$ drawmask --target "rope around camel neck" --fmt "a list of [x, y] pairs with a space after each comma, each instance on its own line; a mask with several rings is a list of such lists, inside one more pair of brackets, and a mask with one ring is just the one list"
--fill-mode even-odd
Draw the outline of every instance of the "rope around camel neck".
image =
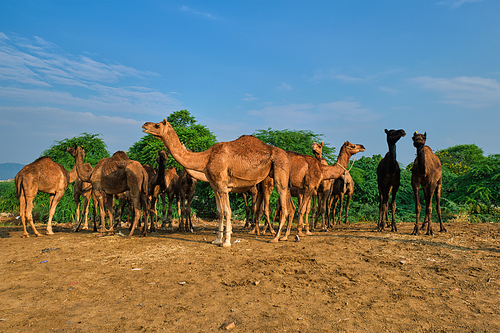
[[337, 164], [343, 168], [346, 172], [350, 173], [351, 168], [352, 169], [355, 162], [357, 153], [353, 155], [355, 156], [353, 162], [354, 163], [352, 163], [350, 168], [348, 169], [350, 170], [348, 170], [340, 164], [337, 161], [336, 165]]

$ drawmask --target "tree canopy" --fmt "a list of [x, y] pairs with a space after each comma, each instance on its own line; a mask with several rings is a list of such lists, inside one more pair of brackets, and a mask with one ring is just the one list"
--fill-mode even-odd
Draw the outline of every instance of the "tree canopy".
[[[274, 130], [269, 128], [266, 130], [260, 129], [255, 131], [253, 135], [262, 141], [268, 144], [282, 149], [286, 151], [292, 151], [303, 154], [312, 156], [313, 154], [311, 147], [313, 142], [321, 143], [322, 141], [323, 134], [316, 134], [309, 130]], [[322, 157], [325, 158], [329, 165], [336, 162], [335, 149], [336, 148], [330, 147], [328, 143], [324, 143]]]
[[48, 156], [55, 162], [62, 164], [67, 169], [72, 169], [75, 162], [74, 158], [67, 152], [67, 148], [79, 146], [83, 147], [85, 151], [85, 162], [94, 166], [102, 159], [110, 156], [107, 146], [101, 138], [99, 138], [100, 134], [92, 134], [84, 132], [78, 136], [68, 139], [64, 139], [60, 141], [55, 141], [52, 146], [42, 152], [41, 156]]

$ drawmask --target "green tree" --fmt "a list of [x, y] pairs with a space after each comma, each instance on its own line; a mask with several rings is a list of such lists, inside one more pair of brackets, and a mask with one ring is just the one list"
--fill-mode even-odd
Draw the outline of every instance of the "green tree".
[[[253, 135], [262, 141], [268, 144], [282, 149], [286, 151], [293, 151], [299, 153], [313, 156], [311, 146], [313, 142], [321, 143], [323, 135], [321, 134], [316, 134], [309, 130], [273, 130], [269, 127], [266, 131], [261, 129], [255, 131]], [[326, 142], [323, 147], [323, 152], [322, 157], [330, 164], [335, 163], [337, 156], [335, 156], [335, 147], [330, 147]]]
[[67, 148], [79, 146], [83, 147], [85, 151], [85, 162], [94, 166], [103, 158], [110, 157], [110, 153], [107, 149], [107, 146], [101, 138], [99, 138], [100, 134], [92, 134], [84, 132], [78, 136], [72, 138], [54, 142], [52, 146], [42, 152], [41, 156], [46, 156], [51, 158], [55, 162], [62, 164], [67, 169], [72, 169], [75, 162], [73, 157], [67, 152]]

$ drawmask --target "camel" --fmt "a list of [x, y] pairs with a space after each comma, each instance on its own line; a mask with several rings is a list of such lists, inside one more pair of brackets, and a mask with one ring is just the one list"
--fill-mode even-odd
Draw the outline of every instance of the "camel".
[[[254, 217], [255, 217], [254, 212], [256, 201], [256, 200], [258, 193], [257, 186], [253, 186], [248, 190], [247, 191], [240, 193], [242, 194], [245, 206], [246, 217], [245, 222], [243, 229], [246, 229], [251, 227]], [[251, 206], [249, 206], [247, 198], [248, 194], [252, 198], [252, 202]], [[255, 229], [251, 231], [251, 232], [256, 230]]]
[[91, 184], [87, 182], [83, 182], [80, 178], [77, 178], [74, 184], [73, 191], [74, 189], [74, 198], [76, 206], [76, 224], [73, 231], [77, 231], [82, 222], [82, 219], [84, 219], [84, 224], [82, 229], [88, 229], [88, 212], [90, 204], [90, 200], [92, 192]]
[[20, 214], [23, 227], [23, 237], [28, 239], [29, 235], [26, 228], [26, 219], [28, 220], [36, 236], [43, 236], [36, 229], [32, 218], [33, 201], [38, 191], [49, 194], [49, 213], [46, 235], [53, 235], [52, 225], [52, 221], [57, 205], [64, 194], [68, 184], [75, 181], [77, 177], [77, 171], [75, 167], [69, 172], [60, 164], [53, 161], [48, 157], [42, 157], [25, 166], [19, 171], [15, 177], [16, 195], [20, 203]]
[[[308, 215], [310, 207], [310, 201], [312, 197], [316, 192], [322, 181], [338, 178], [343, 174], [347, 167], [351, 156], [357, 153], [365, 150], [364, 146], [360, 144], [353, 144], [346, 140], [341, 148], [337, 162], [333, 165], [324, 165], [314, 157], [293, 152], [287, 151], [291, 164], [291, 168], [290, 179], [292, 196], [294, 192], [298, 192], [299, 197], [298, 220], [298, 236], [312, 235], [309, 229], [308, 220]], [[321, 228], [325, 230], [324, 219]], [[303, 226], [305, 226], [305, 233], [302, 232]]]
[[415, 132], [412, 138], [414, 147], [416, 147], [417, 153], [412, 169], [411, 184], [414, 193], [416, 217], [416, 221], [412, 235], [419, 235], [419, 218], [421, 207], [419, 200], [419, 187], [422, 186], [423, 191], [426, 204], [426, 209], [424, 222], [422, 226], [423, 229], [427, 222], [427, 230], [426, 235], [434, 235], [431, 222], [432, 204], [432, 198], [435, 193], [436, 197], [436, 207], [440, 225], [440, 232], [446, 232], [441, 216], [441, 211], [440, 202], [442, 182], [442, 169], [440, 160], [432, 151], [430, 147], [425, 145], [426, 139], [426, 133], [422, 134]]
[[82, 147], [71, 147], [67, 150], [75, 159], [75, 166], [79, 177], [84, 181], [90, 182], [98, 203], [100, 211], [101, 224], [100, 233], [101, 236], [106, 233], [105, 222], [104, 195], [106, 196], [110, 227], [108, 234], [112, 235], [114, 232], [113, 227], [114, 203], [113, 196], [129, 190], [133, 202], [134, 218], [128, 237], [131, 237], [138, 223], [140, 216], [140, 207], [146, 207], [144, 210], [146, 215], [142, 233], [145, 238], [147, 234], [148, 202], [147, 198], [148, 190], [148, 175], [140, 163], [129, 159], [123, 151], [117, 151], [112, 157], [101, 159], [91, 173], [84, 168], [84, 164], [85, 153]]
[[147, 165], [143, 165], [148, 174], [148, 180], [149, 178], [148, 187], [149, 191], [148, 195], [150, 202], [150, 212], [154, 214], [155, 218], [151, 223], [151, 232], [156, 231], [157, 215], [157, 210], [156, 203], [161, 190], [166, 188], [165, 183], [165, 169], [168, 155], [164, 150], [158, 151], [158, 156], [156, 159], [158, 166], [157, 170]]
[[337, 224], [340, 226], [343, 207], [343, 202], [344, 196], [347, 196], [345, 218], [344, 222], [346, 225], [349, 224], [348, 217], [349, 208], [349, 204], [353, 194], [354, 190], [354, 182], [348, 170], [341, 177], [334, 180], [332, 187], [332, 193], [331, 193], [329, 206], [333, 205], [333, 215], [332, 220], [335, 225], [335, 215], [337, 203], [340, 202], [339, 213], [336, 225]]
[[181, 210], [181, 214], [179, 216], [179, 231], [183, 232], [184, 231], [188, 232], [192, 231], [193, 227], [191, 219], [191, 204], [194, 197], [197, 183], [197, 180], [195, 179], [186, 172], [184, 169], [179, 176], [179, 186], [178, 203], [180, 203]]
[[[330, 208], [333, 203], [333, 224], [335, 224], [335, 212], [337, 204], [340, 199], [340, 204], [339, 215], [337, 224], [340, 224], [343, 206], [343, 199], [346, 194], [347, 196], [345, 224], [348, 224], [348, 218], [349, 204], [353, 194], [354, 188], [354, 183], [350, 174], [346, 169], [344, 173], [341, 177], [331, 180], [324, 180], [321, 184], [317, 192], [318, 208], [321, 207], [322, 215], [322, 222], [325, 218], [325, 212], [326, 210], [327, 222], [327, 228], [331, 227], [330, 218]], [[327, 165], [326, 160], [322, 156], [322, 149], [324, 145], [322, 141], [320, 145], [314, 141], [311, 147], [314, 155], [323, 165]], [[315, 217], [315, 210], [311, 216]], [[315, 203], [312, 208], [316, 208]]]
[[400, 138], [405, 136], [406, 134], [404, 130], [389, 130], [385, 129], [384, 131], [387, 136], [387, 142], [389, 149], [384, 158], [379, 163], [377, 169], [377, 177], [380, 200], [379, 209], [379, 218], [377, 228], [378, 231], [383, 231], [385, 226], [385, 221], [388, 225], [388, 201], [392, 191], [391, 209], [392, 217], [391, 232], [397, 232], [396, 219], [395, 221], [396, 201], [396, 197], [400, 184], [400, 169], [399, 164], [396, 159], [396, 144]]
[[[174, 199], [176, 199], [177, 205], [177, 211], [180, 220], [181, 215], [180, 202], [178, 197], [179, 195], [179, 177], [174, 167], [170, 167], [165, 171], [165, 175], [164, 188], [160, 188], [160, 194], [162, 199], [163, 205], [162, 211], [163, 219], [161, 229], [166, 229], [166, 223], [168, 222], [171, 228], [172, 226], [172, 214], [173, 212], [172, 207]], [[168, 197], [168, 212], [167, 210], [166, 201], [166, 197]]]
[[[311, 225], [311, 230], [314, 230], [316, 226], [316, 216], [317, 212], [321, 211], [322, 215], [322, 222], [325, 218], [325, 213], [329, 208], [328, 201], [331, 195], [332, 189], [332, 184], [333, 180], [323, 180], [318, 188], [315, 196], [313, 196], [312, 210], [312, 214], [313, 222]], [[315, 157], [320, 163], [324, 165], [328, 165], [326, 159], [322, 158], [322, 151], [324, 144], [322, 141], [321, 144], [314, 142], [312, 143], [311, 148]], [[327, 218], [327, 227], [330, 227], [329, 213], [328, 211]], [[327, 231], [324, 228], [323, 231]]]
[[[152, 135], [161, 140], [177, 162], [182, 165], [191, 176], [198, 180], [208, 182], [214, 191], [219, 217], [219, 224], [217, 236], [213, 243], [225, 247], [230, 247], [232, 230], [231, 219], [231, 210], [229, 200], [229, 193], [236, 189], [250, 187], [259, 183], [269, 175], [273, 178], [281, 201], [284, 213], [280, 219], [280, 225], [284, 224], [284, 220], [287, 212], [286, 200], [289, 181], [290, 163], [286, 153], [281, 149], [266, 144], [252, 136], [244, 135], [233, 141], [217, 143], [203, 152], [191, 152], [182, 146], [176, 133], [165, 118], [162, 122], [156, 123], [148, 122], [143, 125], [143, 131]], [[225, 228], [225, 237], [224, 242], [224, 220], [226, 221]], [[277, 242], [278, 238], [271, 241]]]

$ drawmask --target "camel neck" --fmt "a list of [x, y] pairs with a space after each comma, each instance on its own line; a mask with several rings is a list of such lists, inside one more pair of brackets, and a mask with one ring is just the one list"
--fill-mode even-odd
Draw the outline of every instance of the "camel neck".
[[76, 165], [76, 163], [71, 171], [69, 171], [69, 183], [71, 183], [75, 181], [78, 177], [78, 174]]
[[392, 171], [395, 169], [398, 164], [397, 162], [396, 155], [396, 145], [394, 144], [390, 145], [389, 146], [389, 170]]
[[345, 147], [342, 147], [338, 157], [337, 162], [333, 165], [332, 166], [322, 165], [323, 175], [324, 180], [331, 179], [335, 179], [340, 177], [345, 173], [343, 172], [347, 172], [347, 167], [350, 159], [350, 155], [347, 152]]
[[76, 169], [77, 176], [83, 181], [86, 182], [90, 182], [90, 179], [92, 172], [91, 170], [86, 170], [85, 166], [84, 165], [83, 157], [79, 154], [75, 157], [75, 165], [73, 169]]
[[417, 148], [417, 158], [419, 170], [418, 170], [420, 174], [425, 174], [425, 169], [426, 165], [425, 160], [425, 146], [424, 146], [420, 148]]
[[203, 173], [203, 172], [208, 161], [209, 153], [210, 148], [205, 151], [196, 153], [188, 150], [181, 144], [179, 139], [177, 135], [171, 125], [167, 123], [162, 136], [161, 135], [161, 139], [165, 146], [169, 151], [173, 158], [189, 172], [193, 177], [197, 179], [207, 181], [192, 174], [192, 172]]

